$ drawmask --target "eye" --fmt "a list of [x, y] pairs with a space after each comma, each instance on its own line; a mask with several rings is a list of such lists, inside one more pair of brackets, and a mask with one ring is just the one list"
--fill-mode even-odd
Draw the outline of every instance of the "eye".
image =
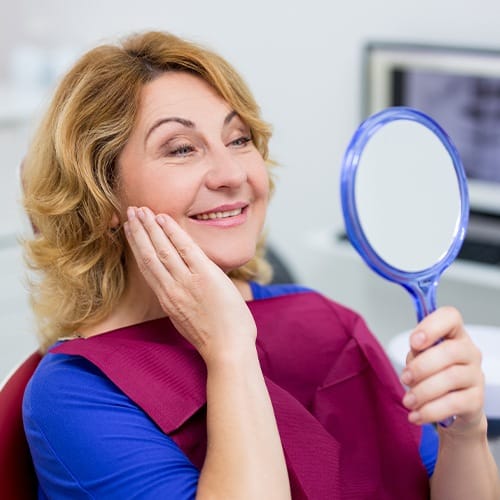
[[193, 145], [191, 144], [185, 143], [187, 144], [182, 144], [178, 146], [171, 150], [167, 151], [167, 156], [182, 157], [187, 156], [192, 153], [195, 149]]
[[248, 143], [252, 141], [252, 140], [251, 136], [242, 136], [230, 142], [230, 145], [238, 147], [243, 147]]

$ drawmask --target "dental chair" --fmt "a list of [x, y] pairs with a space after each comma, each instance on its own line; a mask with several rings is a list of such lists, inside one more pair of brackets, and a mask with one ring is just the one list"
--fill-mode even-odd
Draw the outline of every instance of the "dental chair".
[[41, 358], [40, 353], [34, 352], [6, 378], [0, 387], [0, 498], [8, 500], [32, 500], [37, 498], [37, 481], [23, 427], [21, 408], [25, 387]]

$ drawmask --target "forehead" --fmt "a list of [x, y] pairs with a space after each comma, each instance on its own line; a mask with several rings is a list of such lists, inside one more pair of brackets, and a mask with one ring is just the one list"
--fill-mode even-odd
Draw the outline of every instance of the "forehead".
[[145, 85], [141, 90], [138, 122], [148, 122], [162, 116], [170, 115], [195, 120], [197, 116], [209, 116], [217, 114], [225, 115], [232, 107], [221, 97], [217, 93], [209, 84], [199, 77], [183, 72], [166, 72]]

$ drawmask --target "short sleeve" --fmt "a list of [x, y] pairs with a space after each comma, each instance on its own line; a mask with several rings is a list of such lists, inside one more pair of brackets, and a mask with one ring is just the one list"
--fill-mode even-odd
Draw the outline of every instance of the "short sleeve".
[[199, 472], [170, 437], [164, 434], [153, 421], [96, 368], [89, 362], [80, 357], [49, 353], [45, 356], [27, 387], [23, 403], [23, 420], [41, 491], [47, 498], [129, 498], [153, 499], [162, 498], [189, 499], [195, 498]]
[[430, 478], [433, 473], [437, 459], [439, 443], [439, 437], [436, 430], [432, 424], [426, 424], [422, 426], [422, 432], [419, 450], [422, 461]]
[[304, 286], [295, 284], [278, 284], [262, 285], [254, 281], [250, 281], [249, 284], [252, 292], [252, 296], [254, 300], [259, 300], [305, 292], [311, 291], [310, 289]]

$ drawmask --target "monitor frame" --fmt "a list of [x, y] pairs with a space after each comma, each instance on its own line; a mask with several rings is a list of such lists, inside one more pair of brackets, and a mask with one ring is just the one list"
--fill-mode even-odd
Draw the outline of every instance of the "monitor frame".
[[[416, 43], [405, 43], [385, 41], [371, 41], [364, 44], [362, 64], [362, 85], [361, 118], [365, 119], [377, 111], [395, 105], [393, 82], [395, 72], [416, 72], [421, 71], [452, 76], [469, 76], [496, 80], [500, 83], [500, 50], [432, 45]], [[477, 213], [500, 218], [500, 182], [479, 180], [468, 177], [471, 214]], [[460, 145], [452, 138], [460, 153]], [[411, 105], [401, 101], [398, 105]], [[439, 116], [433, 116], [436, 120], [440, 123]], [[499, 139], [500, 137], [500, 121], [499, 123]], [[426, 112], [425, 108], [420, 110]]]

